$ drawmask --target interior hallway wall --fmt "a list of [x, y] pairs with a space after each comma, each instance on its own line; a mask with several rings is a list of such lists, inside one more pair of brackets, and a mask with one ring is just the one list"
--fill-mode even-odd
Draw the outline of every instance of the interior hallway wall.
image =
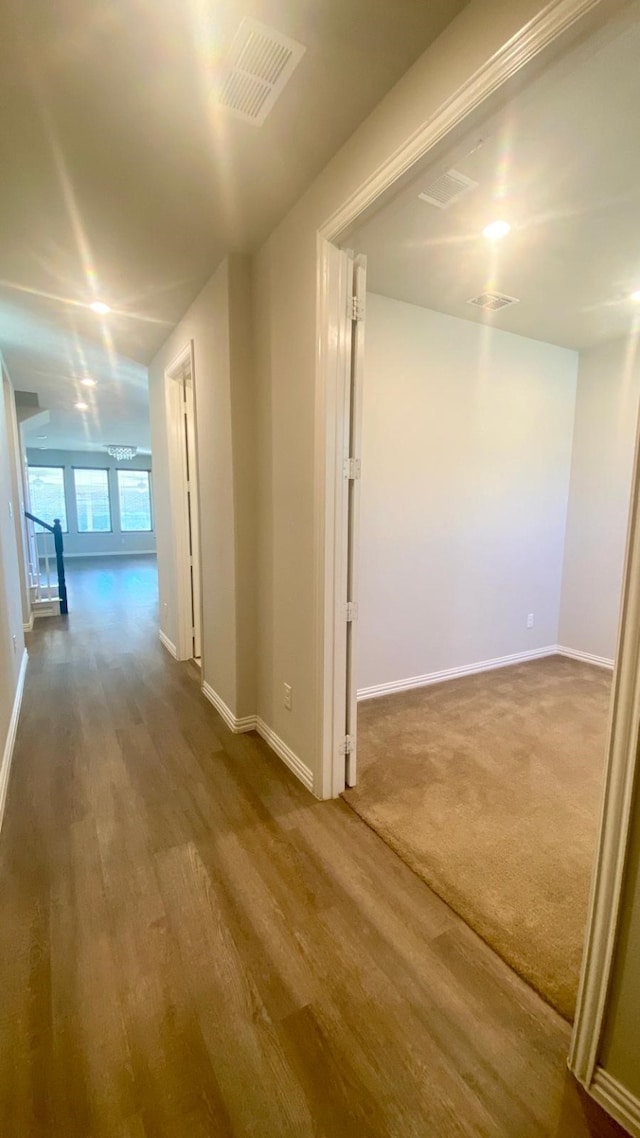
[[559, 644], [612, 661], [615, 654], [634, 453], [640, 391], [640, 355], [636, 337], [602, 344], [580, 353], [575, 423], [559, 636]]
[[171, 520], [164, 371], [191, 339], [194, 345], [202, 578], [202, 631], [203, 677], [236, 717], [255, 714], [255, 582], [254, 427], [255, 415], [252, 389], [250, 273], [245, 257], [233, 256], [222, 262], [149, 366], [149, 394], [154, 463], [154, 495], [158, 560], [161, 629], [174, 644], [177, 638], [175, 604], [177, 572]]
[[[576, 352], [370, 293], [366, 313], [361, 494], [358, 688], [364, 689], [556, 645], [557, 640], [578, 360]], [[527, 614], [534, 613], [534, 628], [527, 629]]]
[[21, 595], [21, 569], [19, 564], [14, 521], [16, 505], [13, 495], [10, 436], [13, 401], [13, 389], [0, 361], [0, 371], [3, 387], [0, 402], [0, 818], [6, 783], [10, 754], [7, 746], [25, 649]]

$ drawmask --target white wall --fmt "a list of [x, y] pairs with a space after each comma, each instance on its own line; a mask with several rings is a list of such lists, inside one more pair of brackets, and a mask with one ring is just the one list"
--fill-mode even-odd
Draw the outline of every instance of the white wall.
[[[135, 553], [154, 553], [156, 546], [155, 532], [130, 532], [121, 530], [117, 479], [116, 472], [118, 468], [152, 471], [152, 461], [150, 455], [138, 455], [130, 461], [119, 463], [105, 452], [55, 450], [51, 449], [44, 450], [27, 448], [27, 457], [30, 466], [54, 466], [63, 467], [64, 475], [68, 530], [63, 539], [65, 557]], [[91, 467], [108, 469], [112, 531], [103, 533], [83, 533], [78, 531], [73, 474], [73, 467]], [[155, 521], [152, 513], [152, 526]]]
[[0, 821], [3, 794], [6, 784], [10, 754], [8, 747], [10, 728], [17, 695], [18, 683], [25, 647], [24, 641], [20, 575], [14, 520], [16, 508], [13, 492], [11, 435], [16, 431], [13, 391], [8, 376], [3, 374], [0, 361], [0, 374], [3, 386], [0, 402]]
[[[556, 644], [557, 639], [578, 353], [373, 294], [367, 296], [362, 452], [359, 645], [359, 688], [368, 688]], [[534, 628], [527, 629], [527, 614], [534, 613]]]
[[640, 387], [640, 358], [635, 340], [620, 339], [582, 352], [580, 358], [559, 638], [560, 644], [611, 660], [615, 653]]
[[202, 608], [203, 677], [236, 717], [255, 714], [255, 564], [255, 403], [252, 385], [252, 359], [251, 296], [249, 267], [245, 258], [233, 255], [222, 263], [149, 366], [150, 411], [154, 462], [154, 493], [158, 557], [161, 628], [172, 642], [176, 642], [176, 578], [175, 547], [171, 529], [164, 371], [191, 339], [194, 345], [202, 575]]

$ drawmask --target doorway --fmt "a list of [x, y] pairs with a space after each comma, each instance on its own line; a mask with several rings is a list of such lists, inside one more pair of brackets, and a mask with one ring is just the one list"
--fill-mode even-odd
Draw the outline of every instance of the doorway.
[[165, 372], [168, 443], [171, 503], [175, 541], [175, 557], [177, 625], [176, 657], [182, 660], [192, 659], [201, 667], [202, 645], [201, 625], [202, 615], [199, 503], [194, 354], [192, 340], [182, 350]]
[[[351, 538], [360, 495], [344, 489], [343, 481], [359, 480], [361, 457], [357, 450], [358, 431], [339, 409], [351, 406], [352, 377], [358, 374], [359, 363], [351, 353], [358, 340], [351, 328], [358, 315], [351, 300], [339, 301], [341, 283], [354, 259], [345, 249], [361, 250], [353, 236], [355, 228], [382, 207], [382, 191], [393, 185], [386, 201], [401, 194], [418, 167], [409, 173], [408, 154], [417, 155], [414, 140], [402, 156], [396, 155], [387, 169], [380, 171], [320, 231], [319, 281], [322, 340], [319, 349], [319, 375], [323, 384], [322, 398], [327, 411], [324, 427], [324, 513], [320, 520], [325, 541], [322, 565], [325, 639], [322, 646], [323, 704], [323, 791], [327, 796], [339, 794], [355, 782], [358, 722], [349, 707], [359, 682], [353, 672], [357, 658], [357, 634], [344, 628], [357, 617], [359, 598], [352, 586], [355, 543]], [[630, 790], [634, 777], [636, 732], [634, 686], [635, 652], [640, 634], [640, 621], [635, 620], [636, 592], [638, 489], [636, 471], [632, 479], [630, 510], [631, 522], [624, 565], [621, 605], [622, 618], [618, 635], [610, 728], [607, 742], [606, 807], [601, 829], [571, 1057], [572, 1069], [586, 1085], [590, 1085], [595, 1067], [596, 1048], [609, 972], [629, 816]], [[426, 127], [420, 154], [429, 153], [433, 166], [446, 152], [442, 139], [451, 144], [464, 137], [460, 100], [453, 111], [447, 106], [438, 121]], [[477, 123], [478, 91], [465, 92], [470, 124]], [[491, 288], [489, 279], [477, 291], [478, 297], [495, 291], [507, 300], [506, 289]], [[574, 19], [578, 22], [586, 7], [576, 2]], [[558, 37], [568, 27], [558, 13]], [[487, 97], [496, 91], [494, 81], [486, 86]], [[538, 44], [540, 50], [551, 41], [548, 36]], [[505, 84], [514, 73], [505, 67]], [[533, 50], [522, 63], [529, 62], [538, 52]], [[451, 172], [448, 162], [439, 173]]]

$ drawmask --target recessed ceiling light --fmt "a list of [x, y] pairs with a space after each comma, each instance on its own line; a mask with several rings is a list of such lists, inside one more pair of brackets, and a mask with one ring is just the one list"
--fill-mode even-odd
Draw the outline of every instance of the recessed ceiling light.
[[630, 299], [636, 302], [640, 302], [640, 289], [637, 289], [630, 294]]
[[101, 315], [108, 314], [111, 310], [110, 306], [104, 302], [99, 300], [96, 300], [89, 305], [90, 309], [94, 312]]
[[79, 401], [75, 403], [75, 408], [81, 411], [88, 410], [88, 404], [82, 401]]
[[87, 387], [94, 387], [96, 384], [96, 380], [88, 376], [87, 376], [80, 380], [81, 384]]
[[483, 228], [482, 233], [485, 238], [492, 241], [498, 240], [504, 237], [510, 232], [511, 228], [510, 224], [503, 220], [496, 220]]

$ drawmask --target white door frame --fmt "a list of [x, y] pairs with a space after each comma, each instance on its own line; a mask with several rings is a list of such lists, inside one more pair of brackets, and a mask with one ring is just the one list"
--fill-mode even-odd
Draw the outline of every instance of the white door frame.
[[[595, 14], [596, 26], [604, 24], [623, 4], [613, 0], [550, 0], [543, 10], [491, 58], [319, 228], [317, 236], [316, 495], [315, 547], [316, 561], [317, 694], [320, 707], [318, 749], [321, 755], [321, 779], [315, 790], [322, 797], [334, 797], [345, 787], [344, 756], [341, 752], [345, 699], [344, 654], [342, 648], [344, 615], [336, 602], [343, 573], [342, 463], [343, 433], [341, 425], [348, 346], [345, 337], [346, 292], [336, 242], [355, 220], [501, 86], [570, 30], [587, 30], [589, 13]], [[637, 458], [634, 473], [617, 658], [614, 675], [604, 801], [594, 869], [579, 996], [569, 1059], [570, 1068], [583, 1085], [599, 1098], [597, 1057], [612, 966], [631, 810], [640, 708], [640, 465]]]
[[[193, 658], [192, 582], [190, 566], [190, 522], [187, 504], [187, 469], [184, 430], [184, 408], [181, 381], [185, 364], [189, 365], [193, 393], [195, 470], [191, 470], [191, 478], [196, 483], [195, 506], [197, 539], [193, 544], [194, 561], [199, 582], [202, 580], [200, 557], [199, 528], [200, 524], [199, 509], [197, 449], [197, 413], [195, 387], [194, 345], [191, 339], [174, 358], [165, 370], [165, 394], [171, 515], [175, 554], [176, 593], [175, 598], [176, 622], [176, 659], [187, 660]], [[201, 594], [200, 588], [197, 593], [200, 597], [197, 616], [202, 629]]]

